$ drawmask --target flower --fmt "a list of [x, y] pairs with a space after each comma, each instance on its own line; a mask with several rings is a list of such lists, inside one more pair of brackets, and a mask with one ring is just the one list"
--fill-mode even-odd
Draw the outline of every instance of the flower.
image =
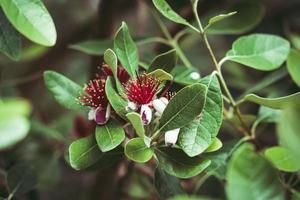
[[159, 79], [153, 76], [145, 74], [138, 76], [137, 78], [131, 79], [125, 84], [125, 89], [126, 97], [128, 100], [128, 107], [129, 109], [136, 108], [132, 110], [140, 110], [140, 114], [145, 125], [149, 124], [151, 122], [152, 116], [152, 111], [150, 107], [152, 107], [152, 101], [156, 96], [156, 94], [160, 91], [160, 87], [162, 83], [163, 82]]
[[84, 91], [78, 99], [81, 105], [90, 107], [91, 109], [88, 114], [88, 119], [90, 120], [94, 120], [97, 124], [102, 125], [106, 123], [110, 116], [110, 106], [107, 99], [105, 91], [105, 85], [106, 79], [102, 77], [91, 80], [86, 86], [85, 85]]
[[161, 80], [153, 76], [147, 75], [148, 74], [143, 74], [134, 79], [129, 80], [126, 84], [125, 87], [126, 94], [129, 101], [134, 103], [138, 105], [146, 105], [150, 103], [154, 98], [157, 93], [160, 89], [161, 84]]
[[[130, 78], [130, 76], [126, 70], [120, 65], [118, 65], [117, 72], [117, 77], [118, 79], [123, 85], [127, 83], [127, 82]], [[111, 69], [108, 65], [104, 63], [102, 66], [102, 70], [105, 76], [113, 76], [113, 73]]]
[[178, 137], [179, 131], [180, 133], [180, 128], [178, 128], [176, 129], [170, 130], [165, 132], [165, 142], [166, 146], [174, 146], [176, 144]]

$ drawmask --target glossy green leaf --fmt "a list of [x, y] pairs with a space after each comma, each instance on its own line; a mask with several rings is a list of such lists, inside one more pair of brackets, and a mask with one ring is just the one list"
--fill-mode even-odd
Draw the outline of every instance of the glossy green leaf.
[[236, 11], [238, 13], [233, 16], [224, 19], [218, 23], [216, 23], [210, 26], [210, 27], [207, 31], [207, 33], [212, 34], [241, 34], [245, 33], [249, 31], [259, 24], [263, 17], [265, 12], [264, 13], [265, 10], [261, 2], [257, 0], [252, 0], [250, 1], [239, 1], [231, 7], [226, 11], [222, 11], [225, 13]]
[[180, 90], [170, 101], [164, 111], [161, 117], [159, 124], [159, 129], [162, 131], [166, 131], [171, 130], [182, 127], [186, 125], [200, 115], [202, 111], [205, 104], [207, 88], [205, 85], [196, 83], [190, 86], [188, 86]]
[[294, 94], [282, 97], [274, 98], [265, 98], [258, 96], [254, 94], [250, 94], [245, 96], [244, 99], [245, 101], [249, 101], [255, 103], [268, 107], [276, 109], [282, 109], [286, 106], [293, 103], [299, 105], [300, 105], [300, 92]]
[[259, 200], [263, 199], [274, 200], [284, 200], [285, 193], [279, 181], [276, 170], [261, 156], [256, 153], [253, 145], [248, 143], [241, 146], [233, 155], [229, 163], [227, 174], [227, 186], [226, 190], [228, 199], [233, 200]]
[[209, 29], [209, 27], [219, 22], [223, 22], [221, 21], [236, 14], [238, 12], [234, 11], [236, 12], [232, 12], [225, 14], [220, 14], [211, 18], [208, 23], [204, 29], [204, 31], [208, 31], [206, 30]]
[[125, 146], [125, 155], [130, 159], [136, 162], [140, 163], [144, 163], [150, 160], [154, 153], [152, 148], [147, 147], [142, 138], [134, 138], [130, 140], [129, 140]]
[[118, 123], [112, 119], [110, 119], [105, 125], [99, 126], [96, 127], [96, 133], [95, 135], [97, 143], [99, 147], [102, 152], [106, 152], [111, 150], [113, 149], [122, 143], [125, 138], [125, 133], [122, 126]]
[[289, 54], [287, 61], [287, 68], [289, 72], [289, 73], [296, 84], [300, 87], [300, 52], [294, 49], [292, 49]]
[[116, 54], [122, 65], [127, 71], [131, 76], [135, 77], [136, 75], [136, 71], [138, 67], [139, 60], [137, 47], [132, 38], [130, 34], [127, 26], [125, 22], [122, 22], [122, 24], [117, 33], [115, 36], [114, 43], [114, 49]]
[[230, 60], [252, 68], [259, 70], [266, 71], [270, 71], [280, 67], [287, 58], [290, 50], [290, 45], [288, 41], [278, 36], [266, 34], [253, 34], [241, 37], [234, 42], [231, 50], [227, 52], [225, 60]]
[[181, 178], [190, 178], [197, 175], [203, 171], [203, 170], [209, 166], [211, 161], [209, 160], [196, 157], [191, 158], [186, 155], [182, 150], [174, 148], [170, 148], [166, 147], [167, 148], [163, 148], [157, 149], [156, 153], [160, 167], [166, 171], [169, 174], [176, 177]]
[[188, 155], [192, 157], [198, 155], [207, 149], [211, 143], [211, 138], [213, 138], [217, 135], [221, 125], [223, 116], [223, 104], [222, 95], [219, 83], [217, 78], [215, 74], [202, 78], [200, 82], [208, 87], [205, 104], [202, 112], [200, 117], [182, 128], [181, 128], [178, 141], [179, 144], [183, 150]]
[[126, 116], [129, 120], [134, 128], [136, 132], [139, 137], [144, 138], [145, 136], [145, 131], [143, 122], [141, 118], [140, 114], [139, 114], [135, 112], [131, 112], [131, 113], [126, 114]]
[[106, 81], [105, 89], [106, 95], [111, 105], [118, 115], [125, 119], [127, 119], [126, 116], [127, 110], [126, 112], [127, 103], [123, 98], [119, 96], [119, 95], [116, 91], [113, 86], [113, 82], [111, 77], [108, 77], [108, 78]]
[[299, 159], [300, 155], [299, 147], [300, 141], [300, 132], [299, 134], [300, 126], [299, 120], [300, 118], [300, 110], [299, 106], [296, 106], [291, 104], [286, 108], [284, 109], [279, 121], [277, 128], [277, 132], [280, 144], [288, 149], [294, 154], [297, 156], [297, 161], [299, 165], [300, 163]]
[[91, 166], [101, 159], [101, 158], [104, 154], [100, 151], [96, 141], [94, 135], [91, 135], [84, 138], [79, 139], [73, 142], [72, 143], [69, 147], [69, 158], [70, 164], [74, 169], [79, 170], [87, 168]]
[[166, 1], [167, 0], [152, 0], [153, 3], [156, 8], [163, 16], [176, 23], [182, 24], [184, 25], [191, 26], [187, 20], [183, 18], [174, 11]]
[[215, 137], [216, 138], [213, 138], [211, 143], [207, 149], [204, 151], [208, 153], [209, 152], [213, 152], [219, 150], [221, 147], [222, 149], [223, 144], [222, 144], [221, 140]]
[[88, 40], [84, 41], [70, 45], [70, 47], [69, 48], [85, 53], [89, 55], [93, 55], [98, 56], [103, 55], [106, 50], [113, 47], [113, 41], [111, 40]]
[[298, 162], [298, 159], [296, 155], [288, 149], [283, 147], [277, 146], [276, 147], [272, 147], [265, 150], [264, 154], [267, 159], [271, 162], [273, 166], [280, 170], [287, 172], [297, 172], [300, 168], [300, 162]]
[[31, 190], [36, 186], [37, 182], [37, 176], [34, 170], [30, 167], [24, 164], [17, 164], [8, 170], [6, 179], [9, 191], [12, 196], [19, 196], [23, 195]]
[[179, 180], [175, 177], [171, 176], [163, 171], [160, 167], [156, 168], [154, 178], [154, 185], [157, 192], [161, 199], [167, 199], [176, 195], [184, 193]]
[[200, 154], [208, 148], [211, 142], [211, 136], [210, 131], [203, 127], [204, 126], [200, 123], [203, 117], [198, 117], [198, 118], [191, 122], [187, 125], [181, 128], [180, 131], [179, 135], [178, 142], [179, 145], [182, 149], [188, 156], [192, 157], [196, 156]]
[[55, 26], [51, 17], [43, 3], [39, 0], [1, 0], [1, 6], [5, 14], [9, 20], [17, 30], [29, 39], [36, 43], [46, 46], [53, 46], [56, 42], [56, 38], [57, 38]]
[[176, 64], [177, 58], [176, 50], [171, 50], [167, 52], [166, 52], [155, 57], [153, 61], [151, 63], [148, 69], [148, 72], [150, 72], [154, 71], [158, 69], [161, 69], [167, 72], [171, 72], [173, 68], [174, 68]]
[[14, 60], [18, 60], [20, 58], [21, 52], [21, 39], [19, 34], [10, 23], [4, 14], [2, 10], [0, 10], [0, 51], [6, 55], [10, 58]]
[[155, 77], [161, 80], [162, 81], [169, 81], [173, 80], [173, 76], [170, 74], [161, 69], [156, 69], [158, 70], [155, 70], [149, 73], [148, 75], [154, 76]]
[[82, 108], [77, 99], [79, 96], [83, 91], [82, 87], [81, 87], [71, 80], [61, 74], [58, 73], [53, 71], [47, 71], [45, 72], [44, 73], [44, 80], [47, 87], [57, 101], [59, 103], [63, 106], [69, 109], [78, 109]]

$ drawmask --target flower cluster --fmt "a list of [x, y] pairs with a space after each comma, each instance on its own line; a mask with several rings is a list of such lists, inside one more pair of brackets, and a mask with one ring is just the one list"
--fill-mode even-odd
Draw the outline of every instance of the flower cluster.
[[[144, 125], [147, 125], [151, 123], [153, 116], [152, 112], [157, 117], [161, 117], [162, 114], [170, 100], [174, 94], [167, 91], [162, 93], [160, 98], [157, 94], [161, 91], [163, 84], [159, 78], [145, 73], [131, 79], [128, 73], [120, 64], [117, 69], [117, 77], [118, 79], [124, 87], [125, 94], [124, 98], [126, 98], [128, 102], [127, 111], [132, 111], [139, 112]], [[103, 75], [90, 81], [85, 87], [84, 92], [78, 99], [82, 105], [90, 107], [91, 109], [88, 116], [89, 120], [94, 120], [97, 124], [102, 125], [106, 123], [110, 116], [111, 108], [105, 92], [105, 84], [108, 76], [113, 76], [113, 73], [107, 64], [103, 64], [101, 70]], [[165, 132], [165, 140], [166, 144], [174, 145], [177, 140], [179, 129], [177, 129]]]

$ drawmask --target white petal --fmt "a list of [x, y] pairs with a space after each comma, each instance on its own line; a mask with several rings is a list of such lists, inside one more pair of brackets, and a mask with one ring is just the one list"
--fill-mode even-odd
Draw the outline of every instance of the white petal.
[[165, 104], [167, 105], [169, 102], [169, 100], [165, 97], [160, 97], [159, 99]]
[[152, 104], [154, 108], [157, 112], [159, 116], [161, 116], [168, 103], [168, 99], [164, 97], [161, 97], [161, 98], [153, 100], [152, 103]]
[[152, 117], [152, 111], [149, 107], [149, 105], [142, 105], [141, 108], [140, 114], [142, 119], [144, 123], [144, 125], [148, 125], [151, 121]]
[[178, 129], [175, 129], [165, 132], [165, 144], [168, 145], [172, 145], [172, 146], [176, 144], [178, 137], [179, 131], [180, 133], [180, 128], [176, 128]]
[[133, 111], [137, 110], [137, 106], [134, 102], [130, 102], [129, 100], [127, 107], [126, 108], [127, 111]]
[[193, 72], [190, 74], [190, 78], [194, 80], [197, 80], [201, 77], [199, 73], [197, 72]]
[[91, 109], [88, 113], [88, 120], [95, 120], [96, 112], [97, 111], [93, 108], [91, 108]]

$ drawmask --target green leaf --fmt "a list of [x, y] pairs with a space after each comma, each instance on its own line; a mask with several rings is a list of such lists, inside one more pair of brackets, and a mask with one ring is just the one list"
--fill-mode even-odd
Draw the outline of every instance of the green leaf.
[[125, 133], [122, 126], [118, 123], [112, 119], [110, 119], [105, 125], [96, 127], [96, 140], [101, 151], [104, 152], [110, 151], [122, 143], [125, 138]]
[[14, 116], [16, 117], [2, 118], [0, 120], [0, 150], [6, 149], [15, 145], [26, 137], [28, 133], [30, 128], [30, 124], [28, 120], [24, 117], [20, 116]]
[[0, 10], [0, 51], [2, 52], [10, 58], [14, 60], [19, 60], [21, 53], [21, 39], [19, 34], [10, 23], [6, 17], [5, 16], [2, 10]]
[[188, 85], [193, 84], [199, 81], [201, 77], [199, 71], [195, 68], [188, 68], [184, 66], [180, 65], [177, 65], [171, 72], [172, 76], [173, 74], [174, 80], [175, 82], [184, 85]]
[[12, 99], [8, 98], [10, 99], [3, 99], [0, 103], [0, 150], [6, 149], [11, 147], [15, 145], [26, 137], [29, 131], [30, 127], [30, 123], [28, 119], [28, 117], [31, 112], [31, 105], [26, 100], [22, 99]]
[[156, 69], [158, 70], [155, 70], [149, 73], [148, 75], [154, 76], [155, 77], [161, 80], [162, 81], [169, 81], [173, 80], [173, 76], [170, 74], [161, 69]]
[[171, 176], [163, 171], [160, 167], [156, 168], [154, 178], [154, 184], [155, 188], [161, 199], [167, 199], [176, 195], [184, 193], [179, 180], [175, 177]]
[[153, 3], [156, 8], [163, 16], [176, 23], [182, 24], [184, 25], [191, 26], [187, 20], [183, 18], [174, 11], [166, 1], [167, 0], [152, 0]]
[[207, 149], [206, 148], [205, 152], [213, 152], [219, 150], [221, 148], [222, 148], [223, 145], [220, 139], [216, 138], [213, 138], [211, 143]]
[[126, 116], [127, 111], [126, 110], [127, 102], [121, 97], [120, 97], [116, 91], [113, 86], [113, 82], [111, 77], [108, 77], [106, 81], [105, 89], [106, 95], [108, 99], [110, 104], [113, 108], [116, 113], [124, 119], [127, 119]]
[[91, 166], [101, 159], [102, 156], [104, 155], [99, 149], [94, 135], [90, 135], [90, 136], [83, 138], [77, 140], [73, 142], [72, 143], [69, 147], [69, 156], [70, 164], [74, 169], [79, 170], [87, 168]]
[[148, 72], [150, 72], [154, 71], [158, 69], [161, 69], [167, 72], [171, 72], [172, 70], [175, 66], [177, 61], [177, 57], [176, 50], [174, 50], [174, 49], [159, 55], [155, 57], [153, 61], [151, 63], [148, 69]]
[[221, 180], [225, 180], [226, 170], [227, 172], [228, 161], [232, 154], [237, 148], [239, 146], [245, 141], [244, 139], [240, 139], [239, 141], [237, 139], [231, 140], [224, 142], [223, 147], [218, 151], [213, 152], [209, 152], [202, 154], [204, 158], [211, 160], [211, 164], [204, 171], [215, 176], [219, 179]]
[[231, 50], [227, 52], [225, 60], [230, 60], [244, 65], [258, 70], [266, 71], [270, 71], [280, 67], [286, 59], [289, 53], [290, 45], [288, 41], [278, 36], [266, 34], [253, 34], [241, 37], [234, 42]]
[[104, 57], [103, 57], [105, 62], [111, 69], [113, 73], [115, 78], [117, 78], [118, 62], [117, 57], [113, 50], [111, 49], [107, 49], [104, 53]]
[[287, 68], [289, 72], [289, 73], [296, 84], [300, 87], [300, 52], [294, 49], [291, 49], [291, 50], [288, 57], [287, 62]]
[[300, 168], [300, 162], [298, 162], [298, 160], [295, 154], [288, 149], [283, 147], [277, 146], [276, 147], [272, 147], [265, 150], [264, 154], [267, 159], [273, 164], [273, 166], [280, 170], [287, 172], [297, 172]]
[[161, 117], [159, 124], [159, 129], [162, 131], [166, 131], [171, 130], [182, 127], [186, 125], [200, 115], [204, 107], [205, 103], [207, 88], [205, 85], [196, 83], [190, 86], [188, 86], [180, 90], [170, 101], [164, 111]]
[[291, 152], [297, 156], [297, 161], [299, 165], [300, 163], [299, 159], [300, 155], [299, 149], [300, 139], [300, 133], [299, 135], [300, 125], [299, 121], [300, 117], [300, 108], [294, 105], [289, 105], [288, 107], [284, 109], [280, 118], [279, 121], [277, 128], [277, 134], [279, 139], [279, 143], [283, 146], [290, 150]]
[[127, 26], [125, 22], [122, 22], [122, 24], [117, 33], [114, 40], [114, 49], [122, 65], [127, 71], [131, 76], [135, 77], [136, 75], [136, 71], [138, 67], [139, 60], [138, 55], [138, 51], [136, 45], [133, 40], [130, 34]]
[[56, 42], [57, 37], [56, 32], [55, 26], [51, 17], [43, 3], [39, 0], [1, 0], [1, 6], [5, 14], [9, 20], [17, 30], [29, 39], [36, 43], [46, 46], [53, 46]]
[[202, 117], [200, 123], [203, 127], [203, 128], [208, 130], [210, 132], [211, 136], [212, 137], [216, 137], [218, 133], [222, 123], [223, 117], [223, 102], [222, 93], [218, 79], [216, 74], [214, 73], [201, 79], [199, 82], [207, 86], [208, 89], [205, 103], [202, 114], [201, 115]]
[[159, 164], [161, 167], [163, 169], [169, 174], [176, 177], [181, 178], [190, 178], [197, 175], [210, 165], [210, 160], [199, 158], [201, 157], [195, 157], [191, 158], [186, 155], [182, 150], [174, 148], [170, 148], [166, 147], [168, 148], [163, 148], [157, 149], [156, 153], [158, 160]]
[[61, 74], [58, 73], [53, 71], [47, 71], [45, 72], [44, 73], [44, 80], [47, 87], [57, 101], [59, 103], [63, 106], [69, 109], [80, 109], [84, 107], [82, 106], [81, 106], [77, 100], [79, 96], [83, 91], [82, 87], [75, 83], [71, 80]]
[[192, 157], [196, 156], [200, 154], [208, 148], [211, 142], [211, 136], [210, 131], [203, 127], [203, 126], [200, 122], [202, 119], [202, 117], [199, 117], [187, 125], [180, 129], [180, 131], [179, 135], [178, 142], [179, 145], [182, 149], [188, 156]]
[[16, 196], [20, 196], [28, 192], [34, 188], [36, 186], [37, 182], [37, 176], [34, 170], [28, 166], [24, 164], [17, 164], [8, 170], [6, 179], [9, 191], [11, 195]]
[[227, 174], [227, 186], [226, 190], [228, 199], [233, 200], [259, 200], [263, 199], [274, 200], [284, 200], [285, 193], [279, 181], [276, 170], [261, 156], [256, 153], [253, 145], [248, 143], [241, 146], [233, 155], [229, 163]]
[[244, 99], [245, 101], [249, 101], [255, 103], [268, 107], [276, 109], [282, 109], [286, 106], [292, 103], [299, 105], [300, 105], [300, 92], [294, 94], [282, 97], [274, 98], [265, 98], [258, 96], [254, 94], [250, 94], [245, 96]]
[[144, 163], [150, 160], [154, 154], [153, 149], [150, 148], [146, 146], [146, 145], [143, 138], [133, 138], [126, 143], [125, 148], [125, 155], [130, 159], [136, 162], [140, 163]]
[[144, 138], [145, 136], [145, 131], [142, 119], [141, 118], [140, 114], [139, 114], [135, 112], [131, 112], [131, 113], [126, 114], [126, 116], [131, 123], [134, 128], [136, 132], [139, 137]]
[[236, 14], [238, 12], [234, 11], [236, 12], [232, 12], [225, 14], [220, 14], [211, 18], [208, 23], [204, 29], [205, 32], [210, 26], [211, 26], [222, 21], [227, 18], [232, 16]]
[[4, 98], [6, 99], [1, 99], [0, 104], [0, 118], [1, 120], [2, 116], [6, 118], [15, 116], [19, 116], [28, 117], [30, 114], [32, 110], [32, 106], [27, 100], [20, 98]]
[[70, 45], [69, 48], [91, 55], [99, 56], [103, 55], [106, 50], [113, 47], [113, 41], [111, 40], [87, 40], [85, 41], [84, 41]]
[[229, 12], [236, 11], [238, 12], [234, 16], [223, 19], [220, 23], [216, 23], [210, 26], [210, 27], [207, 31], [207, 33], [212, 34], [242, 34], [247, 32], [254, 28], [257, 24], [258, 25], [263, 18], [265, 11], [264, 13], [265, 10], [261, 1], [253, 0], [251, 1], [237, 1], [237, 3], [231, 7], [226, 11], [223, 11], [223, 13], [227, 13]]

